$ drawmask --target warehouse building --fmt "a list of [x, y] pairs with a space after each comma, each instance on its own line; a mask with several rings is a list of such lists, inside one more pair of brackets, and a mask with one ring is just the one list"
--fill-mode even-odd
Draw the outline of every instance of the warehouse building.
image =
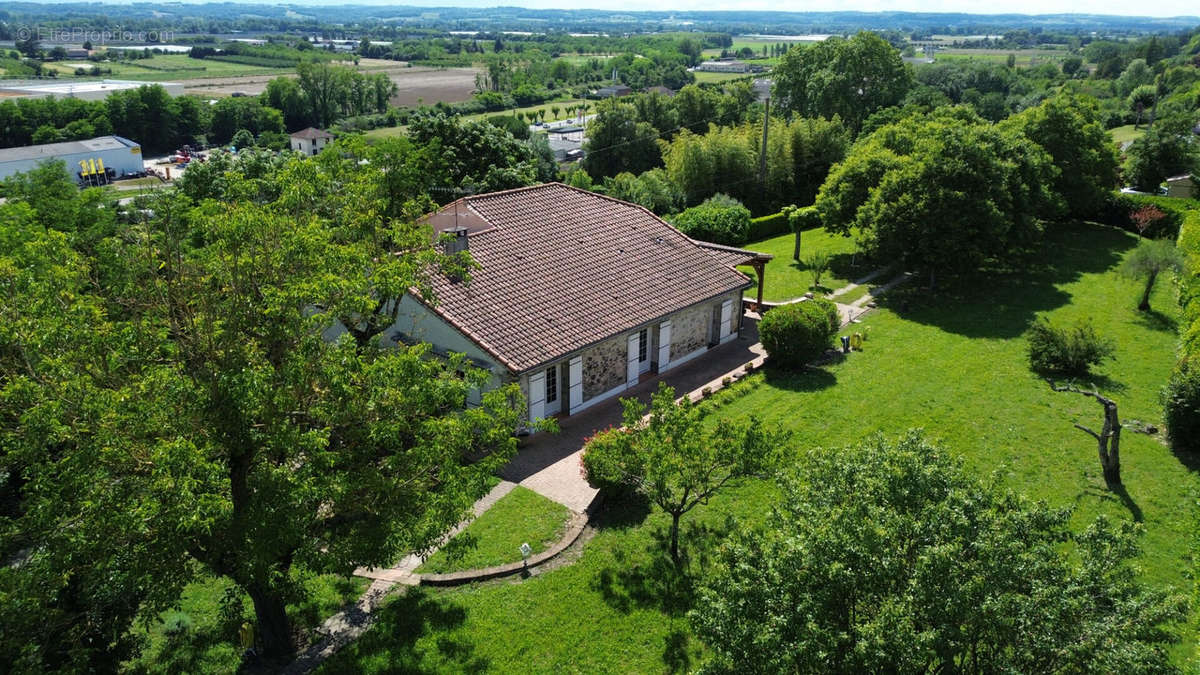
[[101, 81], [31, 82], [6, 83], [0, 86], [0, 98], [41, 98], [52, 96], [59, 98], [75, 98], [83, 100], [103, 100], [114, 92], [138, 88], [149, 85], [161, 85], [171, 97], [184, 94], [184, 84], [172, 82], [146, 82], [106, 79]]
[[104, 182], [143, 171], [143, 160], [140, 145], [125, 138], [110, 135], [91, 139], [13, 148], [0, 149], [0, 179], [5, 179], [17, 173], [30, 171], [43, 162], [61, 160], [66, 164], [66, 169], [73, 179], [83, 182]]

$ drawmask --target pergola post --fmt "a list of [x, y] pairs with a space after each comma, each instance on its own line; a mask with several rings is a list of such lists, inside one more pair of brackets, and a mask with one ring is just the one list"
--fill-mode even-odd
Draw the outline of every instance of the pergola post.
[[765, 268], [765, 262], [760, 260], [756, 260], [754, 266], [758, 282], [757, 295], [757, 310], [761, 313], [762, 309]]

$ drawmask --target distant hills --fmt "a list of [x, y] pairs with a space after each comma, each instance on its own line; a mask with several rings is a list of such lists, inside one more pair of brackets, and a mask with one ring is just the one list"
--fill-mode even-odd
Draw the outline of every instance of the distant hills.
[[848, 33], [863, 29], [962, 35], [987, 34], [1013, 29], [1041, 30], [1049, 32], [1094, 32], [1113, 35], [1176, 31], [1200, 26], [1200, 17], [1138, 17], [1086, 14], [1051, 14], [1043, 15], [898, 12], [670, 11], [622, 11], [591, 9], [543, 9], [485, 6], [484, 0], [471, 7], [423, 7], [374, 4], [331, 5], [308, 2], [274, 5], [236, 2], [186, 3], [177, 2], [118, 4], [72, 3], [48, 4], [27, 2], [5, 3], [0, 10], [0, 21], [10, 24], [33, 22], [80, 25], [86, 28], [121, 26], [173, 28], [182, 32], [221, 32], [233, 30], [278, 31], [311, 29], [319, 27], [364, 28], [392, 25], [415, 29], [549, 32], [556, 31], [654, 32], [668, 30], [698, 30], [743, 33], [768, 32], [773, 34]]

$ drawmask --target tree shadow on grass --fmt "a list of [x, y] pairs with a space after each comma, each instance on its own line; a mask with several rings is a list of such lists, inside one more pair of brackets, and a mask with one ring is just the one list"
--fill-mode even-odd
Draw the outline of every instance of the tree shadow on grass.
[[[774, 366], [768, 362], [767, 367], [763, 370], [766, 382], [771, 386], [780, 389], [797, 392], [814, 392], [824, 390], [837, 384], [837, 377], [831, 372], [821, 367], [808, 367], [798, 370], [790, 370]], [[836, 355], [831, 355], [832, 362], [837, 362], [845, 358], [840, 352]]]
[[[388, 663], [388, 672], [420, 673], [431, 672], [443, 672], [451, 663], [456, 672], [483, 673], [489, 670], [488, 660], [474, 654], [474, 645], [454, 636], [451, 632], [465, 623], [466, 610], [455, 605], [420, 587], [412, 587], [376, 612], [377, 618], [371, 629], [330, 659], [325, 667], [327, 672], [356, 672], [360, 670], [355, 664], [365, 661]], [[417, 642], [425, 636], [434, 636], [431, 648], [424, 644], [418, 649]]]
[[1139, 325], [1152, 330], [1165, 331], [1173, 333], [1177, 331], [1178, 325], [1176, 318], [1167, 315], [1155, 309], [1151, 309], [1146, 311], [1140, 311], [1136, 313], [1135, 322]]
[[649, 515], [651, 510], [650, 502], [644, 495], [631, 491], [622, 493], [614, 491], [604, 493], [602, 507], [591, 517], [591, 524], [599, 530], [610, 529], [624, 529], [641, 525]]
[[989, 266], [972, 273], [953, 276], [939, 275], [937, 291], [931, 292], [925, 286], [926, 278], [919, 277], [893, 289], [879, 298], [879, 304], [908, 320], [939, 327], [943, 330], [968, 337], [995, 338], [1013, 338], [1022, 334], [1037, 314], [1068, 304], [1072, 297], [1056, 286], [1076, 281], [1086, 274], [1105, 272], [1118, 262], [1122, 254], [1137, 243], [1128, 234], [1116, 228], [1087, 223], [1061, 223], [1052, 225], [1037, 251], [1007, 266]]
[[1075, 500], [1077, 504], [1085, 498], [1094, 498], [1102, 502], [1114, 502], [1118, 501], [1129, 511], [1134, 522], [1140, 523], [1144, 522], [1144, 515], [1142, 510], [1123, 484], [1114, 486], [1099, 487], [1090, 483], [1084, 490], [1077, 495]]
[[831, 256], [829, 270], [836, 276], [840, 278], [854, 280], [868, 273], [874, 266], [864, 253], [838, 253]]
[[608, 605], [623, 613], [644, 608], [653, 609], [674, 617], [681, 617], [692, 607], [698, 578], [702, 571], [711, 565], [713, 556], [720, 542], [728, 538], [735, 528], [734, 520], [728, 518], [722, 523], [716, 524], [684, 520], [681, 524], [680, 541], [681, 564], [677, 567], [669, 554], [670, 541], [669, 528], [665, 526], [654, 529], [650, 534], [652, 540], [641, 552], [613, 551], [617, 564], [602, 570], [593, 584]]

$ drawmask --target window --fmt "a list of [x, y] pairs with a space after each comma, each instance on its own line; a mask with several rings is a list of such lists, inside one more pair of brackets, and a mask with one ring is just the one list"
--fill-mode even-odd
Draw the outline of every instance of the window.
[[556, 369], [553, 365], [546, 370], [545, 377], [545, 402], [553, 402], [557, 400], [557, 388], [558, 383]]
[[639, 362], [645, 362], [648, 358], [648, 329], [642, 329], [639, 334], [638, 359]]

